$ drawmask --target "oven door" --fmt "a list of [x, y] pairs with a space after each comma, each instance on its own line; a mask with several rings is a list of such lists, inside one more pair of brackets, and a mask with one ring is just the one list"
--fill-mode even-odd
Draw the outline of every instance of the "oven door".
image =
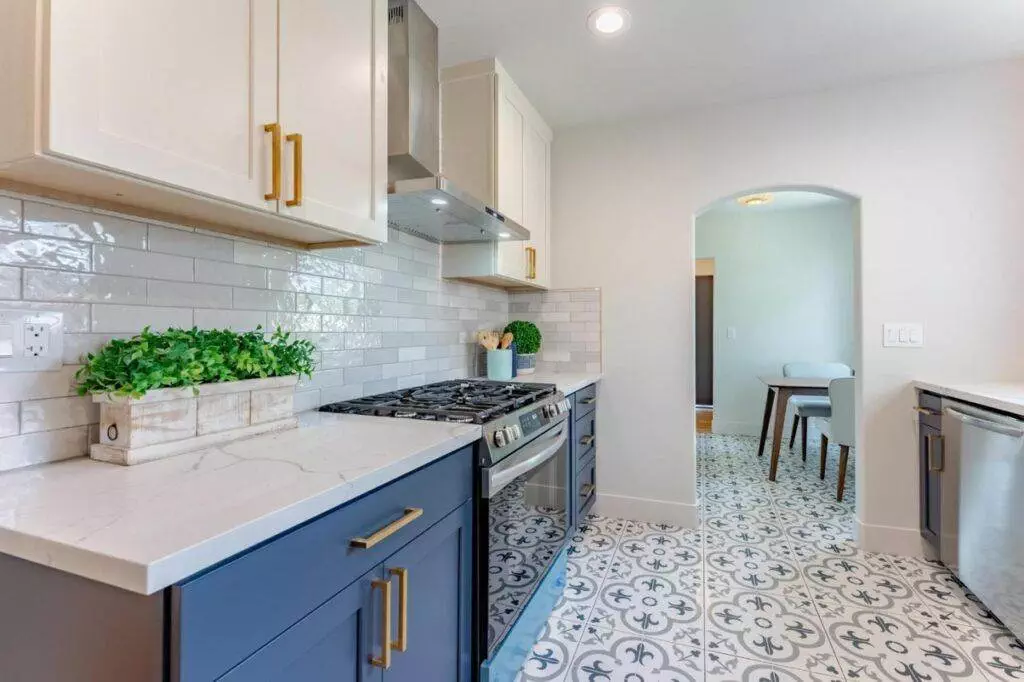
[[529, 600], [534, 590], [565, 545], [569, 531], [569, 422], [563, 422], [496, 465], [482, 470], [482, 503], [487, 512], [486, 595], [484, 599], [487, 626], [485, 651], [488, 658], [510, 629]]

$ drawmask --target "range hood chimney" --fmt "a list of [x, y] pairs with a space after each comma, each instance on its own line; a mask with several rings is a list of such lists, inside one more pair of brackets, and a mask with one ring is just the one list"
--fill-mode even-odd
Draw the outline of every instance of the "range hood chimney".
[[529, 239], [529, 231], [458, 188], [440, 174], [440, 83], [438, 65], [438, 28], [414, 0], [389, 0], [388, 159], [388, 221], [390, 226], [441, 243], [462, 243]]

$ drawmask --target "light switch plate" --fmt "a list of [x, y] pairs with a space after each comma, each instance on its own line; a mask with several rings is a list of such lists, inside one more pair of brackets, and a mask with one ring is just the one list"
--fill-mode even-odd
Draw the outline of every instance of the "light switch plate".
[[920, 323], [887, 323], [883, 325], [883, 347], [893, 347], [916, 348], [923, 347], [924, 343], [923, 330], [923, 325]]
[[58, 370], [62, 367], [63, 345], [63, 314], [59, 312], [9, 309], [0, 309], [0, 372], [21, 372]]

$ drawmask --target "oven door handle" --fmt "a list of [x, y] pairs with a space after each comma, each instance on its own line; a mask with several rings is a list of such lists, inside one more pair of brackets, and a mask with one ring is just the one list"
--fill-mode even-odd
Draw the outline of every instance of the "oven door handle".
[[489, 470], [484, 480], [483, 496], [488, 499], [493, 497], [515, 479], [547, 462], [565, 445], [568, 439], [567, 425], [564, 421], [557, 434], [546, 439], [542, 442], [533, 444], [523, 451], [512, 456], [493, 467]]

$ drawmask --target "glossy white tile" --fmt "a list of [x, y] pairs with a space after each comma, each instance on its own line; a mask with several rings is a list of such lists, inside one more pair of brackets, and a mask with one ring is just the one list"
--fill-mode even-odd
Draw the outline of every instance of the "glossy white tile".
[[234, 262], [239, 264], [252, 265], [283, 270], [294, 270], [297, 266], [297, 254], [292, 251], [241, 241], [236, 241], [234, 245]]
[[73, 271], [89, 271], [92, 261], [90, 246], [85, 243], [66, 240], [43, 238], [22, 233], [2, 232], [0, 236], [0, 264], [47, 267]]
[[268, 270], [268, 288], [275, 290], [320, 294], [322, 290], [322, 280], [320, 276], [277, 270]]
[[12, 436], [18, 434], [20, 430], [20, 403], [15, 402], [0, 404], [0, 437]]
[[14, 198], [0, 195], [0, 230], [9, 231], [21, 231], [22, 204], [21, 200]]
[[258, 326], [268, 330], [267, 313], [263, 311], [208, 309], [198, 310], [194, 310], [194, 323], [197, 327], [207, 329], [231, 329], [237, 331], [252, 331]]
[[22, 402], [20, 425], [23, 434], [82, 426], [98, 422], [99, 418], [99, 406], [89, 397], [74, 397], [56, 398]]
[[21, 297], [22, 279], [22, 271], [20, 268], [8, 266], [0, 266], [0, 299], [17, 299]]
[[177, 282], [161, 280], [151, 280], [148, 284], [148, 304], [155, 306], [185, 306], [195, 308], [228, 308], [232, 306], [232, 291], [230, 287], [186, 282]]
[[191, 328], [193, 324], [193, 308], [180, 308], [148, 306], [144, 308], [136, 306], [93, 304], [92, 311], [92, 333], [137, 333], [147, 326], [153, 331], [161, 331], [168, 328]]
[[267, 287], [267, 269], [260, 267], [247, 265], [231, 264], [203, 259], [195, 259], [195, 280], [199, 282], [228, 285], [243, 287], [253, 287], [263, 289]]
[[0, 471], [12, 469], [81, 456], [87, 451], [89, 427], [82, 426], [54, 431], [44, 431], [36, 433], [0, 438]]
[[163, 279], [181, 281], [194, 281], [194, 260], [188, 257], [97, 245], [93, 247], [94, 269], [97, 273], [133, 276], [154, 279]]
[[233, 307], [239, 309], [277, 311], [296, 311], [296, 294], [283, 291], [264, 290], [239, 287], [235, 287], [233, 291]]
[[229, 239], [202, 234], [189, 229], [179, 229], [158, 225], [150, 225], [148, 229], [148, 249], [154, 252], [232, 262], [234, 257], [234, 242]]
[[88, 302], [123, 303], [144, 303], [147, 299], [147, 283], [145, 279], [108, 275], [83, 274], [72, 272], [30, 269], [26, 268], [24, 272], [24, 299], [57, 301], [68, 300]]
[[25, 232], [37, 235], [101, 243], [136, 249], [145, 249], [147, 228], [144, 223], [106, 214], [25, 200], [23, 208], [23, 228]]

